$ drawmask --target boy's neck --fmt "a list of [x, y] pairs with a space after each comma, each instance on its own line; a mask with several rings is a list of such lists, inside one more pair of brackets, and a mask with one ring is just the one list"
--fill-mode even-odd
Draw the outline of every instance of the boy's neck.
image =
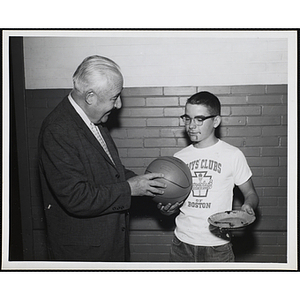
[[208, 140], [206, 140], [194, 143], [193, 146], [196, 148], [203, 148], [201, 149], [205, 148], [215, 145], [219, 140], [215, 135], [212, 139]]

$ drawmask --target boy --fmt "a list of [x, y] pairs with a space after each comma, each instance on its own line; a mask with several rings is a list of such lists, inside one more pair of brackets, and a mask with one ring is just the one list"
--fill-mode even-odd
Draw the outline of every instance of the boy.
[[191, 171], [193, 179], [193, 189], [184, 203], [168, 204], [164, 206], [158, 203], [158, 207], [163, 214], [170, 215], [180, 210], [179, 214], [176, 218], [176, 226], [170, 254], [170, 261], [175, 262], [225, 262], [234, 261], [232, 246], [229, 240], [213, 233], [209, 229], [208, 217], [215, 213], [232, 210], [233, 189], [236, 184], [244, 195], [245, 201], [241, 209], [250, 214], [254, 214], [254, 210], [258, 204], [258, 197], [252, 182], [252, 173], [242, 152], [237, 148], [218, 139], [215, 134], [215, 130], [221, 123], [219, 98], [208, 92], [199, 92], [190, 97], [187, 101], [185, 108], [185, 114], [181, 117], [184, 122], [186, 131], [191, 141], [191, 145], [174, 154], [188, 165]]

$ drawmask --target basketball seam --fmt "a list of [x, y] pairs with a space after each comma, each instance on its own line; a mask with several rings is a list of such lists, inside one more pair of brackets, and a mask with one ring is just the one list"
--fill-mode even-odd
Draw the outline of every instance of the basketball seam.
[[[162, 161], [166, 160], [170, 162], [172, 162], [172, 160], [173, 159], [175, 159], [179, 162], [183, 162], [181, 160], [176, 157], [172, 156], [172, 158], [172, 159], [169, 157], [165, 156], [166, 157], [162, 157], [155, 159], [158, 161]], [[188, 188], [189, 186], [182, 186], [168, 179], [164, 178], [166, 180], [178, 186], [179, 187], [184, 188]], [[186, 176], [185, 172], [183, 172], [184, 176], [188, 179], [189, 179], [187, 175]], [[190, 185], [193, 183], [191, 181]], [[185, 164], [184, 164], [185, 166], [187, 165]], [[148, 169], [147, 171], [149, 172]], [[150, 173], [152, 173], [151, 171]], [[189, 180], [188, 181], [189, 183]]]
[[[177, 186], [183, 188], [189, 188], [190, 186], [192, 183], [190, 183], [190, 185], [186, 186], [182, 186], [178, 184], [177, 183], [170, 180], [164, 177], [163, 179], [164, 179], [169, 182], [172, 183]], [[151, 172], [148, 170], [145, 171], [148, 173], [154, 173], [152, 172]], [[188, 178], [185, 173], [184, 175]]]

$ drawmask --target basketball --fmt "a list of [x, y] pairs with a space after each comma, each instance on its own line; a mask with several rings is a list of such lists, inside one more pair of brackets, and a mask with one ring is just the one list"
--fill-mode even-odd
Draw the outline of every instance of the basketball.
[[163, 195], [158, 195], [152, 198], [156, 202], [165, 205], [169, 203], [173, 204], [180, 201], [185, 200], [188, 196], [192, 188], [192, 178], [191, 173], [187, 165], [181, 160], [175, 157], [169, 156], [163, 156], [165, 157], [160, 157], [151, 162], [146, 169], [145, 173], [163, 173], [165, 178], [160, 178], [154, 179], [166, 184], [166, 188]]

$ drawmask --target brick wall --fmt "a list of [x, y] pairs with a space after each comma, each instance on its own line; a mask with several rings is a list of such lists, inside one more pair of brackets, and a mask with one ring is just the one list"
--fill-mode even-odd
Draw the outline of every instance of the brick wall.
[[[218, 132], [219, 136], [225, 141], [240, 148], [244, 153], [253, 172], [253, 180], [260, 199], [256, 222], [245, 230], [234, 232], [233, 241], [237, 261], [250, 262], [287, 262], [287, 246], [287, 85], [247, 85], [243, 86], [177, 87], [159, 87], [125, 88], [122, 94], [123, 108], [111, 115], [108, 125], [118, 148], [124, 165], [139, 174], [143, 174], [148, 164], [159, 156], [172, 155], [189, 143], [184, 134], [184, 128], [178, 116], [183, 112], [186, 99], [199, 90], [207, 90], [217, 95], [222, 103], [222, 123]], [[155, 203], [148, 198], [133, 198], [130, 229], [131, 260], [147, 262], [168, 261], [168, 254], [174, 227], [174, 217], [165, 217], [157, 211]], [[44, 230], [45, 230], [37, 172], [37, 137], [42, 120], [69, 91], [68, 89], [50, 89], [46, 90], [26, 90], [28, 133], [30, 152], [30, 170], [33, 228], [35, 260], [46, 260]], [[240, 193], [235, 190], [234, 207], [238, 208], [242, 203]]]

